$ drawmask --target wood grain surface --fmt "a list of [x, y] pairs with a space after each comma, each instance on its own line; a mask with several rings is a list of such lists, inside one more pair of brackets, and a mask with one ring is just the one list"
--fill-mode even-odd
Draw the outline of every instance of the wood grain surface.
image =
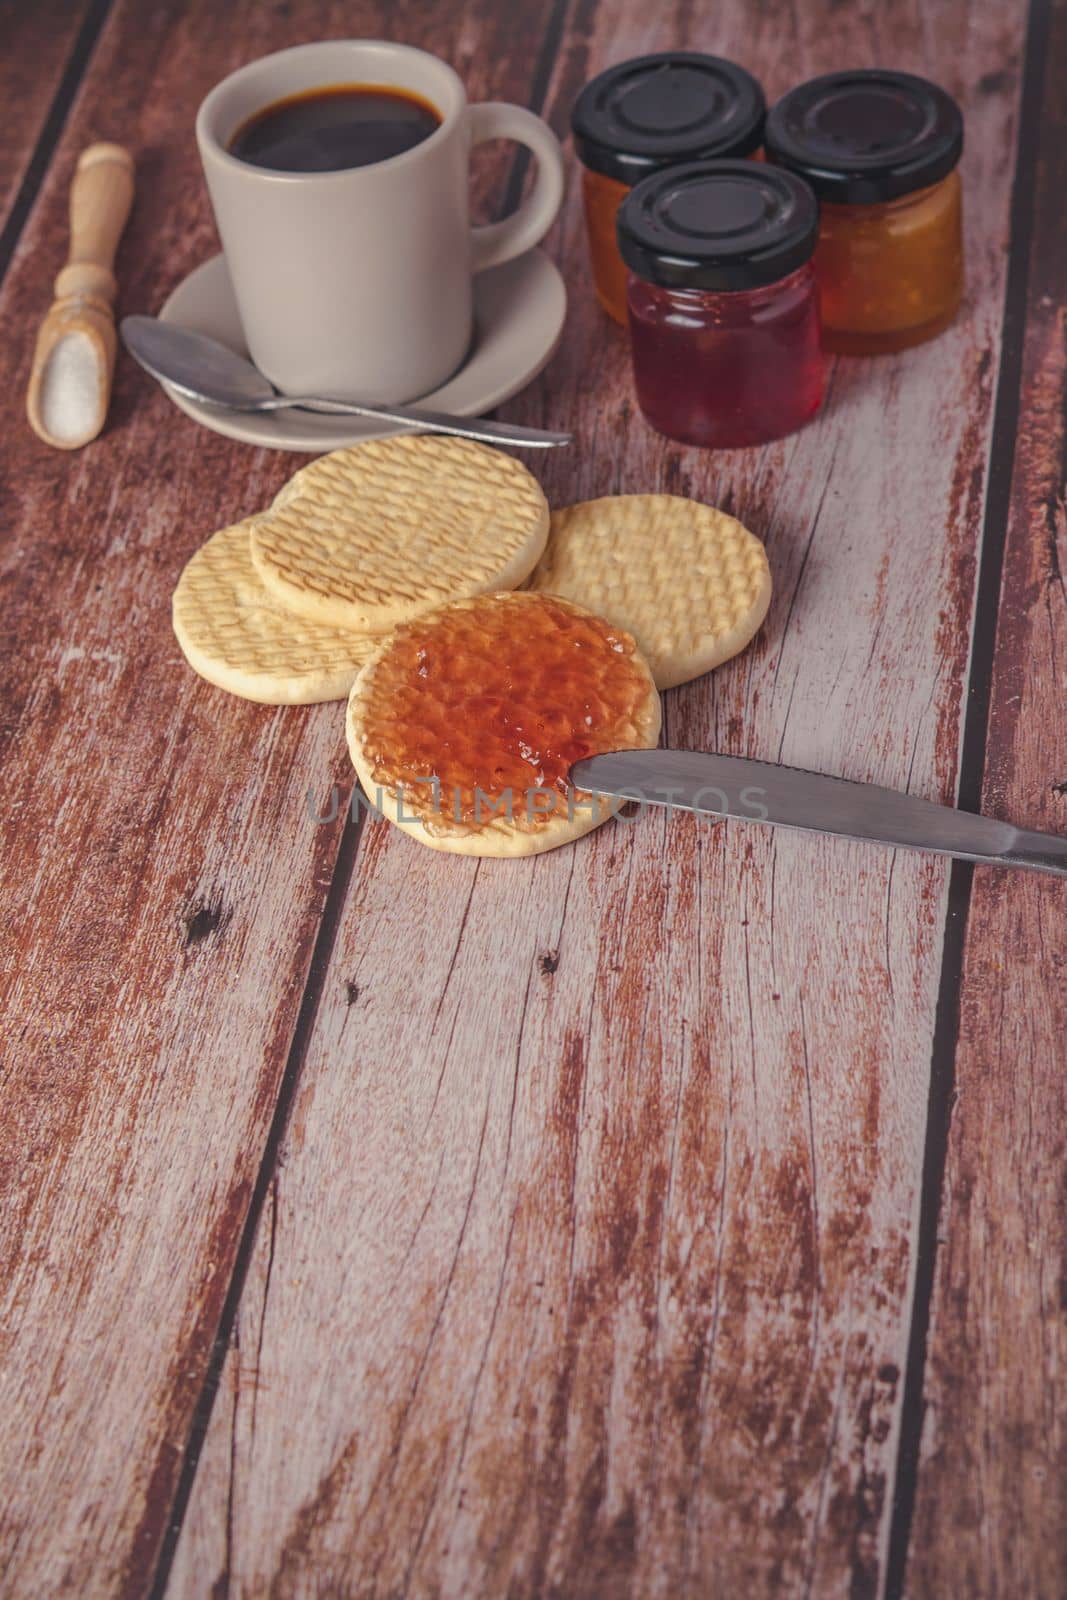
[[[3, 1589], [12, 1594], [141, 1594], [149, 1583], [288, 1051], [341, 828], [305, 824], [307, 783], [347, 768], [339, 707], [273, 712], [225, 697], [187, 672], [169, 626], [170, 591], [185, 559], [210, 531], [266, 503], [298, 460], [238, 447], [197, 429], [125, 360], [120, 361], [109, 429], [88, 451], [59, 458], [22, 429], [4, 455], [2, 495], [16, 533], [3, 548], [5, 619], [20, 647], [3, 656], [4, 881], [12, 883], [2, 977], [7, 1022], [2, 1145], [0, 1243]], [[106, 104], [109, 134], [136, 151], [140, 192], [120, 256], [120, 309], [154, 309], [179, 276], [216, 248], [191, 136], [196, 105], [217, 77], [246, 59], [306, 37], [402, 32], [452, 56], [477, 92], [524, 98], [529, 64], [505, 17], [469, 6], [440, 25], [395, 6], [303, 5], [298, 18], [255, 4], [223, 8], [205, 2], [180, 9], [121, 4], [112, 12], [2, 296], [1, 382], [22, 403], [36, 319], [49, 305], [52, 273], [65, 257], [68, 180], [77, 152], [94, 137]]]
[[[43, 171], [51, 152], [54, 134], [49, 124], [63, 116], [67, 94], [74, 89], [88, 41], [81, 33], [86, 20], [94, 23], [92, 0], [39, 0], [31, 6], [24, 0], [0, 0], [0, 103], [4, 108], [4, 134], [0, 142], [0, 234], [5, 246], [15, 243], [6, 228], [36, 154]], [[6, 248], [0, 252], [0, 271], [5, 263]], [[23, 206], [28, 205], [33, 195], [23, 196]]]
[[[958, 1593], [1053, 1600], [1067, 1591], [1067, 1424], [1060, 1394], [1067, 1360], [1067, 991], [1067, 900], [1062, 883], [1023, 875], [977, 875], [966, 943], [954, 1109], [942, 1210], [918, 1499], [907, 1590], [918, 1597]], [[1046, 117], [1040, 132], [1017, 451], [996, 644], [984, 809], [1028, 825], [1067, 834], [1067, 733], [1062, 716], [1067, 680], [1067, 509], [1063, 495], [1067, 468], [1067, 225], [1059, 199], [1067, 183], [1067, 9], [1053, 11], [1045, 64]]]
[[[944, 865], [841, 844], [646, 818], [524, 867], [437, 858], [372, 825], [356, 862], [172, 1576], [172, 1592], [193, 1596], [209, 1577], [222, 1592], [467, 1595], [879, 1594], [884, 1578], [945, 905]], [[671, 489], [727, 506], [768, 540], [777, 593], [761, 642], [735, 664], [665, 699], [668, 742], [775, 757], [948, 799], [954, 790], [992, 393], [996, 377], [1023, 13], [862, 9], [764, 7], [757, 27], [740, 5], [668, 20], [635, 3], [569, 13], [547, 104], [559, 132], [581, 82], [612, 59], [682, 41], [742, 59], [777, 93], [789, 80], [860, 56], [933, 72], [968, 105], [968, 309], [950, 336], [892, 361], [837, 363], [826, 415], [802, 435], [760, 452], [714, 457], [664, 444], [633, 414], [623, 337], [592, 307], [574, 171], [556, 248], [573, 296], [568, 338], [542, 382], [507, 410], [523, 420], [575, 420], [582, 453], [549, 465], [545, 487], [556, 502], [618, 490]]]
[[[1067, 1591], [1062, 1286], [1065, 889], [1024, 875], [949, 872], [943, 862], [836, 841], [647, 815], [525, 864], [431, 854], [382, 824], [349, 821], [341, 707], [272, 710], [229, 699], [188, 674], [169, 628], [170, 589], [185, 559], [211, 530], [265, 503], [302, 458], [235, 446], [197, 428], [121, 358], [110, 425], [90, 450], [62, 458], [13, 425], [0, 458], [5, 626], [0, 725], [8, 934], [0, 959], [0, 1589], [5, 1595], [466, 1597], [843, 1596], [967, 1596], [1048, 1600]], [[776, 594], [761, 637], [738, 661], [665, 697], [665, 742], [788, 761], [946, 799], [981, 782], [987, 732], [973, 705], [991, 687], [984, 805], [996, 813], [1067, 832], [1067, 752], [1057, 712], [1064, 671], [1065, 240], [1062, 213], [1067, 7], [1054, 8], [1035, 149], [1019, 144], [1026, 4], [640, 1], [116, 1], [34, 11], [1, 3], [0, 84], [26, 82], [26, 122], [0, 164], [18, 248], [0, 293], [0, 382], [21, 407], [34, 327], [65, 249], [67, 190], [77, 151], [97, 136], [125, 141], [138, 159], [138, 198], [119, 258], [120, 310], [151, 310], [216, 245], [191, 133], [196, 104], [223, 73], [267, 51], [316, 37], [391, 36], [444, 54], [478, 98], [530, 103], [564, 135], [575, 93], [602, 66], [645, 50], [688, 46], [741, 60], [774, 96], [805, 75], [854, 62], [915, 69], [946, 84], [964, 104], [968, 294], [960, 321], [936, 343], [892, 358], [835, 361], [824, 415], [803, 433], [759, 451], [701, 454], [652, 435], [633, 405], [625, 337], [595, 306], [572, 151], [564, 212], [548, 242], [571, 292], [566, 338], [550, 368], [503, 412], [524, 422], [575, 426], [579, 448], [530, 461], [554, 504], [612, 491], [667, 490], [722, 504], [767, 540]], [[475, 209], [494, 215], [523, 182], [508, 147], [478, 156]], [[1002, 576], [995, 513], [1019, 434]], [[932, 1087], [956, 1062], [948, 1153]], [[929, 1331], [923, 1232], [940, 1241]], [[1029, 273], [1017, 237], [1031, 201], [1036, 219]]]

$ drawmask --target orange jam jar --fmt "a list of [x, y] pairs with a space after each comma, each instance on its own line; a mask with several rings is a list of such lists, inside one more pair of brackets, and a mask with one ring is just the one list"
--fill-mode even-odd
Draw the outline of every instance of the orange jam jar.
[[820, 234], [815, 256], [826, 349], [847, 354], [869, 354], [902, 349], [934, 337], [953, 321], [963, 295], [962, 202], [958, 165], [963, 145], [963, 118], [958, 104], [943, 89], [919, 77], [894, 71], [858, 70], [830, 74], [806, 82], [783, 97], [767, 116], [765, 138], [767, 159], [807, 179], [820, 200]]
[[727, 60], [694, 52], [666, 52], [634, 58], [606, 70], [585, 85], [574, 106], [571, 119], [576, 151], [583, 167], [583, 196], [595, 290], [603, 307], [619, 323], [627, 322], [627, 270], [619, 255], [616, 238], [616, 213], [632, 186], [654, 172], [676, 164], [719, 157], [751, 156], [761, 144], [766, 106], [761, 86], [746, 70]]

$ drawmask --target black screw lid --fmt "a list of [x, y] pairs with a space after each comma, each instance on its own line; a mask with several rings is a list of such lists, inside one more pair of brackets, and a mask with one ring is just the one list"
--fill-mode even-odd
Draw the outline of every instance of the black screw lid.
[[752, 161], [714, 161], [669, 168], [641, 181], [622, 202], [617, 213], [617, 238], [622, 259], [639, 277], [661, 286], [719, 291], [752, 289], [778, 281], [808, 261], [814, 252], [818, 229], [818, 205], [810, 186], [790, 172]]
[[630, 185], [666, 165], [699, 159], [750, 154], [761, 144], [766, 105], [762, 87], [746, 70], [727, 60], [695, 52], [666, 52], [634, 58], [604, 71], [586, 85], [574, 105], [571, 120], [577, 154], [586, 167]]
[[838, 72], [815, 78], [790, 91], [774, 105], [766, 120], [765, 146], [768, 159], [804, 176], [823, 200], [840, 203], [879, 203], [931, 185], [947, 175], [958, 164], [963, 144], [963, 118], [958, 104], [946, 91], [922, 78], [901, 72], [872, 69]]

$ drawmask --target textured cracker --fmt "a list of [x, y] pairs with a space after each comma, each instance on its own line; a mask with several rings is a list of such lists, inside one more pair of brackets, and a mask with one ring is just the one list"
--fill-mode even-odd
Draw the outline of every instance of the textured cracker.
[[270, 704], [304, 704], [345, 698], [361, 665], [373, 652], [379, 642], [292, 615], [266, 590], [251, 561], [250, 520], [216, 532], [192, 557], [181, 575], [173, 597], [172, 612], [174, 630], [185, 657], [196, 672], [210, 682], [243, 698]]
[[321, 622], [381, 634], [397, 623], [451, 600], [518, 586], [528, 576], [543, 551], [548, 529], [548, 506], [538, 483], [518, 461], [485, 445], [457, 438], [409, 435], [370, 441], [324, 456], [299, 472], [256, 523], [253, 535], [253, 558], [267, 588], [289, 609]]
[[[365, 796], [389, 821], [422, 844], [439, 851], [478, 857], [515, 858], [542, 853], [574, 841], [606, 822], [614, 813], [617, 802], [602, 796], [588, 796], [585, 805], [575, 806], [573, 817], [554, 816], [534, 830], [516, 827], [503, 816], [493, 816], [478, 828], [459, 827], [449, 830], [445, 819], [431, 833], [421, 821], [401, 814], [404, 805], [396, 789], [380, 785], [364, 755], [364, 734], [362, 713], [376, 663], [386, 655], [391, 641], [386, 638], [361, 670], [349, 697], [346, 718], [346, 734], [350, 756]], [[648, 696], [641, 727], [644, 748], [654, 748], [661, 730], [661, 706], [651, 673], [638, 650], [628, 659], [648, 676]]]
[[658, 689], [668, 688], [698, 676], [736, 655], [751, 641], [766, 615], [771, 595], [771, 580], [764, 546], [735, 519], [711, 507], [679, 496], [634, 495], [594, 499], [552, 512], [547, 549], [527, 584], [528, 589], [552, 593], [579, 603], [632, 634], [652, 670]]

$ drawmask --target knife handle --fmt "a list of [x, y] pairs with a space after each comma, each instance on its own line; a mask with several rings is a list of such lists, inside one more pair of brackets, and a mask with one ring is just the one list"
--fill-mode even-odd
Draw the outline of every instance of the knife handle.
[[1034, 830], [1017, 829], [1010, 848], [1001, 858], [1005, 863], [1048, 873], [1067, 876], [1067, 838]]
[[586, 757], [571, 768], [571, 780], [577, 788], [714, 816], [723, 816], [874, 842], [892, 847], [929, 851], [979, 862], [1026, 868], [1067, 877], [1067, 837], [1019, 828], [1006, 821], [950, 807], [904, 792], [744, 757], [697, 751], [642, 749]]

